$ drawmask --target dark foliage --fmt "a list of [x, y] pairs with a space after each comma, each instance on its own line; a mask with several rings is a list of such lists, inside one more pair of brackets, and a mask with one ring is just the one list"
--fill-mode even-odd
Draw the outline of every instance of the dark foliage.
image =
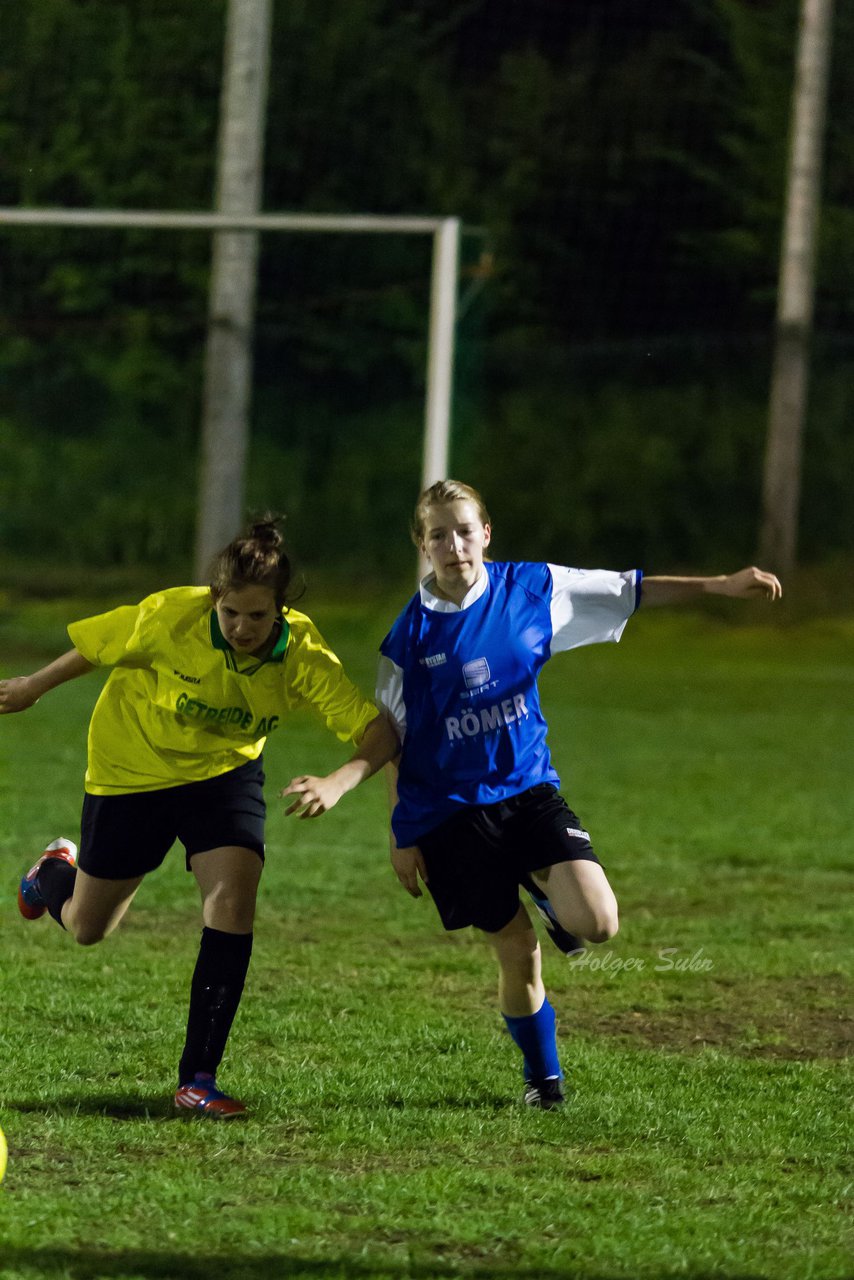
[[[512, 554], [678, 563], [752, 554], [767, 395], [797, 4], [739, 0], [415, 0], [294, 0], [276, 5], [264, 198], [267, 209], [458, 214], [466, 219], [453, 469], [485, 487]], [[185, 561], [192, 531], [209, 241], [199, 234], [12, 230], [0, 232], [0, 537], [5, 545], [97, 563]], [[307, 561], [351, 554], [369, 571], [395, 572], [409, 563], [404, 522], [418, 483], [430, 245], [400, 237], [266, 236], [262, 244], [250, 504], [286, 506]], [[212, 197], [225, 0], [27, 0], [0, 0], [0, 204], [207, 209]], [[812, 410], [805, 481], [804, 548], [811, 557], [854, 546], [845, 478], [854, 468], [849, 427], [854, 243], [854, 16], [839, 10], [827, 142]], [[46, 489], [75, 519], [59, 530], [31, 521]]]

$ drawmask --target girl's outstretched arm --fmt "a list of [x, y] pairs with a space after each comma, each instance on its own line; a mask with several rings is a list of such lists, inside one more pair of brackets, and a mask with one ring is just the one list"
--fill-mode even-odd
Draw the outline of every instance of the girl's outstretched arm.
[[749, 566], [733, 574], [705, 577], [643, 576], [641, 592], [641, 604], [652, 605], [676, 604], [696, 599], [705, 594], [715, 594], [744, 599], [766, 599], [773, 601], [782, 597], [782, 586], [774, 574]]
[[325, 777], [302, 775], [294, 778], [280, 793], [281, 798], [290, 795], [296, 797], [286, 812], [286, 816], [298, 812], [301, 819], [319, 816], [334, 806], [342, 796], [370, 777], [397, 755], [400, 745], [396, 733], [384, 715], [379, 715], [367, 726], [356, 751], [349, 761]]
[[96, 669], [76, 649], [72, 649], [47, 666], [30, 675], [0, 680], [0, 714], [6, 714], [25, 710], [35, 704], [43, 694], [63, 683]]

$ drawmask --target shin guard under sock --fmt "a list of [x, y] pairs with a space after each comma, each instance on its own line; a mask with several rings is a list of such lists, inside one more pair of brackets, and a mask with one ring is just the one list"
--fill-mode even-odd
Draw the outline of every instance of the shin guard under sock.
[[562, 1078], [556, 1042], [556, 1021], [554, 1011], [546, 996], [540, 1009], [532, 1015], [517, 1017], [503, 1015], [511, 1036], [523, 1054], [524, 1062], [524, 1079], [529, 1080], [543, 1080], [551, 1078]]
[[61, 916], [62, 909], [66, 901], [72, 896], [76, 877], [76, 868], [60, 858], [48, 858], [42, 863], [37, 876], [37, 888], [52, 918], [64, 928]]
[[251, 956], [253, 934], [232, 934], [206, 927], [202, 931], [200, 949], [192, 981], [186, 1041], [179, 1067], [179, 1084], [191, 1083], [197, 1073], [208, 1073], [214, 1077], [222, 1058], [231, 1026], [239, 1005]]

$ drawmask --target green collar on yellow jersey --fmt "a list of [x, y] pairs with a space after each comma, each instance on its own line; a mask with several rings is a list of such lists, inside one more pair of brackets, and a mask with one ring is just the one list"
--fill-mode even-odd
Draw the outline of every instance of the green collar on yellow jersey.
[[[286, 651], [289, 637], [289, 625], [285, 618], [281, 618], [281, 630], [273, 649], [267, 657], [259, 661], [252, 671], [269, 662], [282, 662]], [[217, 615], [215, 610], [211, 610], [210, 617], [210, 633], [212, 646], [226, 653], [229, 665], [233, 665], [233, 658], [235, 651], [222, 634]], [[247, 674], [253, 673], [248, 670]]]

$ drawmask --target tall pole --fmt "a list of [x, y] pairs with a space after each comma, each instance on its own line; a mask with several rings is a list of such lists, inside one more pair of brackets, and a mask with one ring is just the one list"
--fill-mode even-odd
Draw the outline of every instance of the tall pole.
[[[252, 373], [252, 347], [258, 255], [258, 231], [219, 231], [214, 233], [203, 393], [201, 456], [195, 556], [195, 580], [203, 581], [211, 556], [235, 535], [244, 515], [245, 472], [248, 447]], [[215, 207], [218, 213], [235, 216], [258, 214], [262, 198], [264, 136], [269, 66], [271, 0], [228, 0], [220, 113]]]
[[[460, 223], [458, 218], [445, 218], [436, 230], [433, 239], [425, 417], [422, 468], [422, 490], [448, 476], [453, 390], [453, 373], [457, 310], [460, 240]], [[427, 563], [419, 553], [416, 570], [419, 581], [427, 569]]]
[[422, 488], [428, 487], [436, 481], [447, 477], [449, 455], [459, 263], [460, 223], [456, 217], [442, 220], [434, 235], [428, 344], [427, 386], [422, 474]]
[[785, 573], [795, 565], [797, 548], [802, 462], [802, 443], [807, 404], [810, 343], [813, 319], [815, 250], [820, 198], [821, 165], [834, 0], [802, 0], [793, 102], [791, 142], [786, 208], [783, 236], [763, 485], [759, 559], [769, 567]]

